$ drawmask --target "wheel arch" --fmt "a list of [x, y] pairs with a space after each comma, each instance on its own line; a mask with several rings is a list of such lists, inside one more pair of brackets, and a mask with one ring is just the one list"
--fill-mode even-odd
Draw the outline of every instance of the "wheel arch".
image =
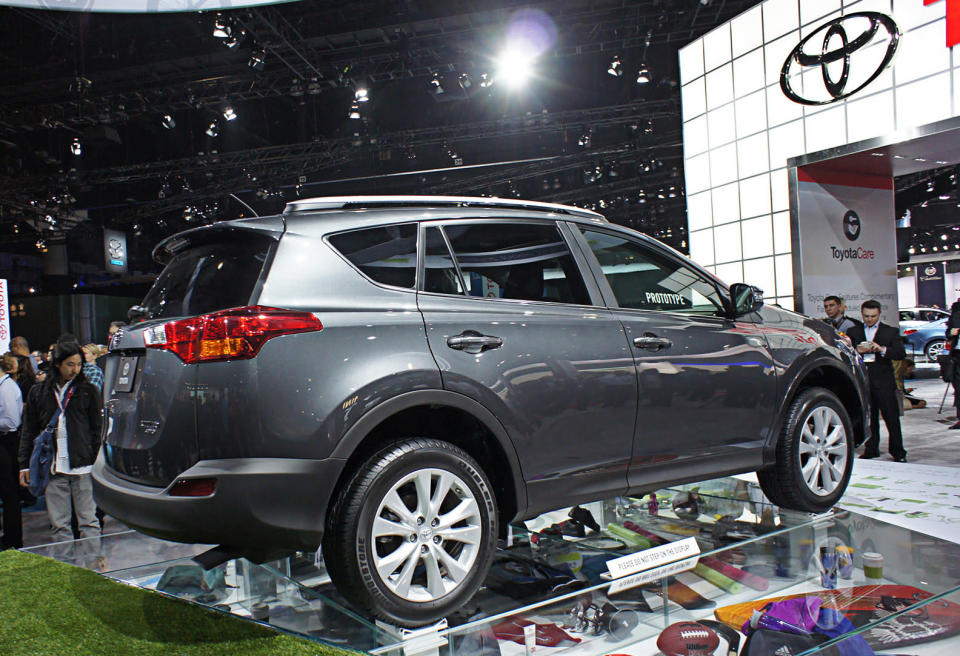
[[809, 363], [797, 374], [793, 376], [791, 385], [782, 399], [781, 407], [768, 440], [764, 447], [764, 465], [770, 465], [775, 462], [777, 444], [792, 403], [803, 390], [813, 387], [821, 387], [829, 390], [837, 396], [846, 410], [853, 425], [855, 445], [861, 444], [866, 436], [867, 425], [865, 416], [868, 402], [852, 377], [839, 362], [818, 360]]
[[331, 500], [336, 499], [342, 486], [346, 484], [363, 461], [379, 449], [400, 437], [429, 437], [446, 441], [462, 448], [478, 462], [490, 480], [495, 495], [502, 528], [526, 510], [527, 494], [518, 457], [509, 436], [495, 415], [474, 400], [457, 393], [443, 390], [418, 390], [399, 395], [383, 402], [366, 413], [350, 427], [339, 442], [331, 457], [344, 459], [346, 463], [337, 480]]

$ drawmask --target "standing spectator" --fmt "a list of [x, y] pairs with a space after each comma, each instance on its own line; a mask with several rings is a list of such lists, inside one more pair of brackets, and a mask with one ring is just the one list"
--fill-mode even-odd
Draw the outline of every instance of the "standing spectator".
[[35, 439], [49, 422], [59, 407], [61, 411], [56, 427], [55, 452], [51, 476], [45, 492], [49, 517], [53, 530], [53, 541], [65, 541], [73, 538], [70, 526], [71, 500], [78, 517], [81, 537], [91, 537], [99, 534], [92, 489], [91, 471], [98, 451], [102, 420], [102, 402], [97, 388], [87, 381], [82, 371], [82, 353], [75, 339], [60, 339], [56, 346], [49, 375], [44, 383], [34, 386], [29, 395], [22, 424], [19, 454], [21, 485], [28, 486], [30, 480], [29, 463]]
[[3, 535], [1, 549], [18, 548], [22, 547], [22, 527], [19, 491], [17, 484], [17, 452], [19, 441], [18, 431], [23, 411], [23, 402], [19, 387], [11, 376], [9, 370], [14, 368], [18, 363], [13, 353], [5, 353], [2, 359], [2, 373], [0, 373], [0, 500], [3, 504], [3, 517], [2, 521]]
[[844, 300], [841, 297], [834, 295], [824, 297], [823, 302], [824, 309], [827, 316], [824, 321], [832, 326], [840, 333], [847, 334], [852, 327], [856, 325], [862, 325], [859, 321], [846, 316], [846, 308]]
[[96, 364], [96, 360], [99, 354], [99, 346], [93, 343], [90, 343], [82, 347], [84, 360], [83, 371], [88, 380], [96, 386], [102, 395], [103, 379], [103, 370]]
[[950, 346], [950, 351], [949, 356], [952, 362], [952, 383], [954, 390], [954, 404], [957, 416], [957, 422], [948, 428], [952, 430], [960, 430], [960, 348], [958, 348], [958, 337], [960, 337], [960, 299], [952, 303], [950, 317], [948, 318], [946, 332], [946, 339]]
[[37, 382], [37, 377], [31, 367], [31, 363], [27, 357], [19, 355], [13, 355], [17, 362], [17, 369], [16, 374], [11, 374], [20, 388], [24, 403], [32, 386]]
[[34, 373], [38, 372], [39, 363], [30, 352], [29, 346], [26, 338], [19, 336], [15, 336], [10, 342], [10, 351], [17, 355], [22, 355], [29, 358]]
[[888, 430], [889, 452], [896, 462], [907, 462], [906, 454], [903, 445], [900, 423], [900, 405], [892, 362], [905, 358], [905, 350], [897, 329], [880, 321], [881, 304], [875, 300], [867, 300], [861, 306], [862, 326], [851, 327], [849, 336], [866, 364], [870, 390], [871, 433], [861, 458], [867, 459], [879, 457], [879, 417], [881, 413]]
[[112, 338], [115, 333], [127, 325], [125, 321], [112, 321], [108, 329], [108, 344], [110, 338]]

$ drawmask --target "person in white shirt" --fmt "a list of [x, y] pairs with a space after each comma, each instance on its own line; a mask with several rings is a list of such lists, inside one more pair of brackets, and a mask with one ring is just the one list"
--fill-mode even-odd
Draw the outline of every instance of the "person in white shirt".
[[99, 391], [82, 374], [82, 353], [78, 343], [70, 341], [59, 341], [55, 348], [48, 377], [44, 382], [33, 387], [28, 396], [21, 432], [19, 457], [21, 485], [30, 485], [29, 463], [35, 439], [50, 422], [59, 407], [61, 411], [56, 424], [55, 455], [51, 468], [51, 476], [45, 492], [48, 514], [53, 530], [53, 541], [73, 540], [70, 523], [71, 515], [71, 502], [78, 519], [80, 535], [84, 538], [99, 535], [100, 528], [95, 515], [96, 507], [93, 499], [91, 473], [99, 448], [102, 419], [102, 403]]
[[11, 371], [15, 371], [18, 364], [12, 352], [3, 355], [0, 377], [0, 500], [3, 504], [3, 517], [2, 521], [3, 537], [0, 548], [5, 549], [22, 547], [22, 524], [19, 491], [17, 484], [17, 456], [19, 441], [19, 430], [23, 408], [23, 403], [19, 385], [10, 375]]

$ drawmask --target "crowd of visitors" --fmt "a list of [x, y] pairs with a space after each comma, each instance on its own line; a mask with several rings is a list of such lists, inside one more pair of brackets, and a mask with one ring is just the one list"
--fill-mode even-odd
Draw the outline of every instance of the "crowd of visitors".
[[[0, 375], [0, 500], [3, 504], [1, 549], [23, 547], [21, 502], [31, 505], [40, 494], [44, 494], [54, 542], [98, 535], [102, 526], [102, 514], [97, 513], [92, 491], [91, 471], [99, 448], [102, 417], [103, 360], [108, 349], [92, 342], [82, 346], [73, 334], [64, 334], [44, 352], [31, 351], [25, 337], [14, 337], [10, 343], [10, 351], [2, 355]], [[110, 337], [122, 326], [123, 322], [112, 322], [109, 332]]]

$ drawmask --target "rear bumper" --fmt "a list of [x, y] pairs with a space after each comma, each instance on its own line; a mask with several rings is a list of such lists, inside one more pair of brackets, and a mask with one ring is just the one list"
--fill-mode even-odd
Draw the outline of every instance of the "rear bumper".
[[168, 494], [170, 487], [160, 488], [136, 484], [117, 476], [106, 463], [102, 451], [94, 466], [93, 481], [95, 501], [106, 513], [149, 535], [179, 542], [215, 544], [239, 548], [316, 548], [321, 541], [328, 503], [345, 462], [339, 459], [308, 460], [277, 458], [255, 458], [200, 461], [179, 475], [176, 479], [217, 478], [214, 494], [206, 497], [175, 497]]

